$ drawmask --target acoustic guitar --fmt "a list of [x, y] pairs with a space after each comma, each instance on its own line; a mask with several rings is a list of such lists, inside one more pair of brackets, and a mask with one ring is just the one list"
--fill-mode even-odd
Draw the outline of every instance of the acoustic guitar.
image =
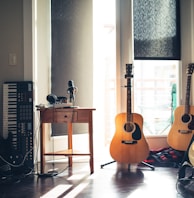
[[176, 150], [185, 151], [187, 150], [190, 142], [192, 138], [194, 130], [194, 106], [190, 106], [190, 92], [192, 76], [193, 71], [194, 67], [194, 63], [193, 65], [192, 63], [188, 65], [187, 70], [187, 79], [186, 92], [185, 105], [182, 105], [176, 108], [174, 112], [174, 121], [168, 134], [167, 139], [168, 144], [174, 149]]
[[132, 64], [126, 64], [126, 73], [125, 77], [127, 80], [127, 85], [125, 86], [127, 89], [127, 112], [118, 114], [115, 118], [116, 130], [110, 145], [110, 153], [113, 159], [118, 162], [121, 163], [125, 163], [132, 164], [139, 163], [146, 159], [149, 154], [149, 147], [145, 138], [142, 132], [143, 124], [143, 118], [140, 114], [134, 113], [132, 113], [131, 106], [131, 78], [133, 78], [132, 71]]

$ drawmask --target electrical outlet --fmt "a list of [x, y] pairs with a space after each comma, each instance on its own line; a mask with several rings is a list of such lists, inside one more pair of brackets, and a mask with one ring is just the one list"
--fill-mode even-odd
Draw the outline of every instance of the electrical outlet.
[[9, 53], [9, 65], [12, 65], [13, 66], [17, 64], [17, 58], [16, 53]]

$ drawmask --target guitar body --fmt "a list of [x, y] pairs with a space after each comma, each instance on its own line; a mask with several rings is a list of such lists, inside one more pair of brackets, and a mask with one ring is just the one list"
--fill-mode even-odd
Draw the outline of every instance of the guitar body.
[[189, 110], [190, 120], [187, 122], [183, 122], [182, 118], [185, 113], [185, 108], [184, 106], [180, 106], [176, 108], [174, 114], [174, 121], [168, 135], [167, 140], [168, 143], [172, 148], [176, 150], [185, 151], [187, 150], [193, 135], [194, 129], [194, 128], [193, 124], [194, 120], [192, 115], [194, 115], [194, 106], [190, 106]]
[[116, 116], [115, 121], [116, 127], [116, 131], [111, 142], [110, 147], [110, 153], [113, 159], [118, 162], [121, 163], [129, 163], [127, 164], [139, 163], [147, 158], [149, 154], [149, 147], [142, 132], [143, 122], [143, 118], [140, 114], [134, 113], [131, 114], [131, 115], [133, 119], [133, 122], [128, 123], [132, 126], [133, 129], [126, 129], [127, 119], [127, 114], [125, 113], [121, 113]]

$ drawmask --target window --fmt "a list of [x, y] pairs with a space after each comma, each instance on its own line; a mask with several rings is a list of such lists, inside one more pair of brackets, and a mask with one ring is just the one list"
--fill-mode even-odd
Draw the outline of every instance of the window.
[[176, 91], [178, 78], [178, 70], [179, 62], [174, 60], [180, 60], [180, 39], [179, 0], [135, 0], [133, 5], [134, 21], [134, 55], [135, 59], [134, 64], [134, 97], [135, 101], [134, 110], [142, 115], [144, 119], [144, 131], [145, 135], [167, 135], [173, 119], [173, 112], [176, 107], [176, 99], [177, 95]]
[[154, 60], [149, 61], [135, 60], [134, 63], [134, 99], [135, 103], [134, 107], [134, 111], [141, 114], [144, 119], [143, 130], [145, 135], [149, 136], [162, 135], [167, 135], [170, 129], [173, 119], [174, 110], [177, 105], [176, 100], [177, 96], [176, 87], [178, 83], [178, 75], [179, 61], [152, 61]]

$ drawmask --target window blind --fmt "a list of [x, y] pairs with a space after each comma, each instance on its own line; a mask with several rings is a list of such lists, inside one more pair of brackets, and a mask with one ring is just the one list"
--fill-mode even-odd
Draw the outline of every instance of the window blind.
[[180, 15], [179, 0], [134, 0], [133, 5], [133, 13], [134, 19], [133, 17], [134, 27], [134, 58], [138, 60], [180, 60], [181, 56], [180, 51]]

